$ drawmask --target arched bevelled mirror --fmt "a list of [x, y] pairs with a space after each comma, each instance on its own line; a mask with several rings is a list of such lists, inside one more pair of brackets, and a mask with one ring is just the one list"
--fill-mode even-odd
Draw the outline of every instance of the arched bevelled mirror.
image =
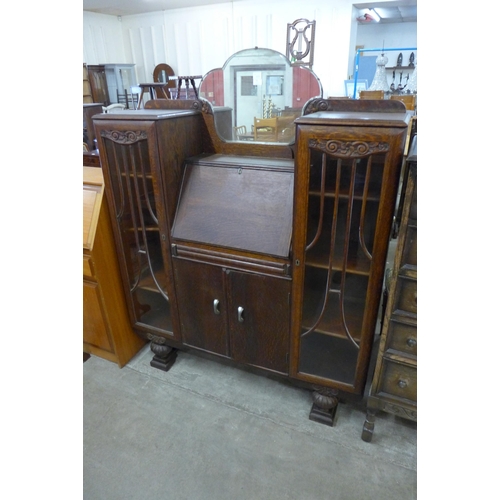
[[294, 139], [295, 133], [294, 120], [302, 114], [302, 108], [311, 97], [322, 97], [322, 88], [319, 79], [309, 68], [302, 66], [292, 66], [284, 55], [274, 50], [257, 48], [239, 51], [229, 58], [222, 68], [212, 70], [204, 76], [199, 88], [199, 96], [210, 102], [213, 106], [215, 123], [218, 135], [226, 141], [248, 141], [289, 143]]

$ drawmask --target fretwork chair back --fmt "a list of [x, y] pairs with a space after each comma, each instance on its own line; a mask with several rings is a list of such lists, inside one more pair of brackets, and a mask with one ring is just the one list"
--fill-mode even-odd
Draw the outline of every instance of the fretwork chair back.
[[139, 98], [139, 94], [131, 92], [130, 95], [126, 89], [124, 89], [124, 94], [120, 94], [118, 88], [117, 90], [117, 99], [118, 103], [124, 104], [127, 110], [128, 109], [137, 109], [138, 102]]
[[233, 140], [240, 140], [240, 137], [247, 134], [247, 130], [245, 125], [241, 125], [243, 126], [239, 126], [233, 127]]

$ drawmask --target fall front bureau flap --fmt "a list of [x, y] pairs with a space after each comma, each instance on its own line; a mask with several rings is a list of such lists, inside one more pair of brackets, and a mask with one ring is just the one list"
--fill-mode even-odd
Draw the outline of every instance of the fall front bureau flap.
[[180, 196], [172, 231], [172, 235], [174, 239], [194, 242], [282, 257], [288, 257], [290, 249], [293, 213], [293, 160], [267, 158], [220, 155], [201, 155], [187, 160]]

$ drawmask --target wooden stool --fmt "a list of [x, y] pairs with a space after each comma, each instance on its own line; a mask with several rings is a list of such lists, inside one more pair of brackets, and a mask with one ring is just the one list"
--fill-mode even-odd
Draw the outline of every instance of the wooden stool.
[[196, 76], [178, 76], [178, 80], [177, 99], [180, 99], [180, 95], [181, 91], [182, 83], [184, 81], [186, 85], [186, 99], [189, 99], [189, 82], [192, 85], [196, 99], [198, 99], [198, 93], [195, 84], [194, 80], [196, 79], [200, 79], [202, 78], [201, 74]]
[[152, 83], [141, 83], [138, 85], [141, 89], [140, 97], [138, 102], [137, 109], [139, 109], [143, 100], [143, 96], [146, 91], [150, 94], [151, 99], [169, 99], [164, 89], [165, 83], [163, 82], [154, 82]]

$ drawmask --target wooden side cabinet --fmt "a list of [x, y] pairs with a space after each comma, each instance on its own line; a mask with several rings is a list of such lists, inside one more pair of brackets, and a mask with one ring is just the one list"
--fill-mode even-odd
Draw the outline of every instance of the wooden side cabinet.
[[409, 119], [404, 106], [382, 105], [378, 109], [358, 101], [342, 105], [347, 109], [338, 110], [334, 101], [320, 100], [312, 105], [318, 110], [297, 119], [297, 148], [294, 209], [291, 376], [317, 386], [310, 416], [312, 420], [332, 425], [340, 391], [361, 396], [364, 390], [380, 301], [388, 245], [390, 238], [407, 126]]
[[386, 311], [374, 375], [367, 403], [367, 414], [362, 433], [362, 440], [370, 442], [373, 436], [376, 412], [381, 410], [416, 422], [417, 416], [417, 139], [415, 135], [408, 155], [407, 164], [409, 175], [404, 200], [401, 225], [396, 251], [393, 270], [388, 285], [389, 290]]
[[107, 201], [104, 191], [104, 184], [101, 168], [83, 166], [83, 352], [95, 355], [116, 363], [122, 368], [142, 347], [145, 342], [132, 331], [129, 320], [124, 295], [122, 289]]
[[200, 152], [202, 142], [195, 139], [200, 136], [201, 117], [196, 110], [173, 110], [167, 111], [141, 110], [112, 114], [101, 114], [94, 117], [95, 130], [99, 147], [99, 154], [109, 196], [113, 229], [121, 276], [121, 286], [124, 291], [131, 325], [136, 334], [151, 342], [150, 346], [155, 355], [151, 362], [152, 366], [165, 370], [169, 369], [175, 359], [175, 351], [170, 344], [179, 345], [180, 338], [169, 248], [170, 240], [170, 230], [182, 177], [181, 170], [185, 158]]

